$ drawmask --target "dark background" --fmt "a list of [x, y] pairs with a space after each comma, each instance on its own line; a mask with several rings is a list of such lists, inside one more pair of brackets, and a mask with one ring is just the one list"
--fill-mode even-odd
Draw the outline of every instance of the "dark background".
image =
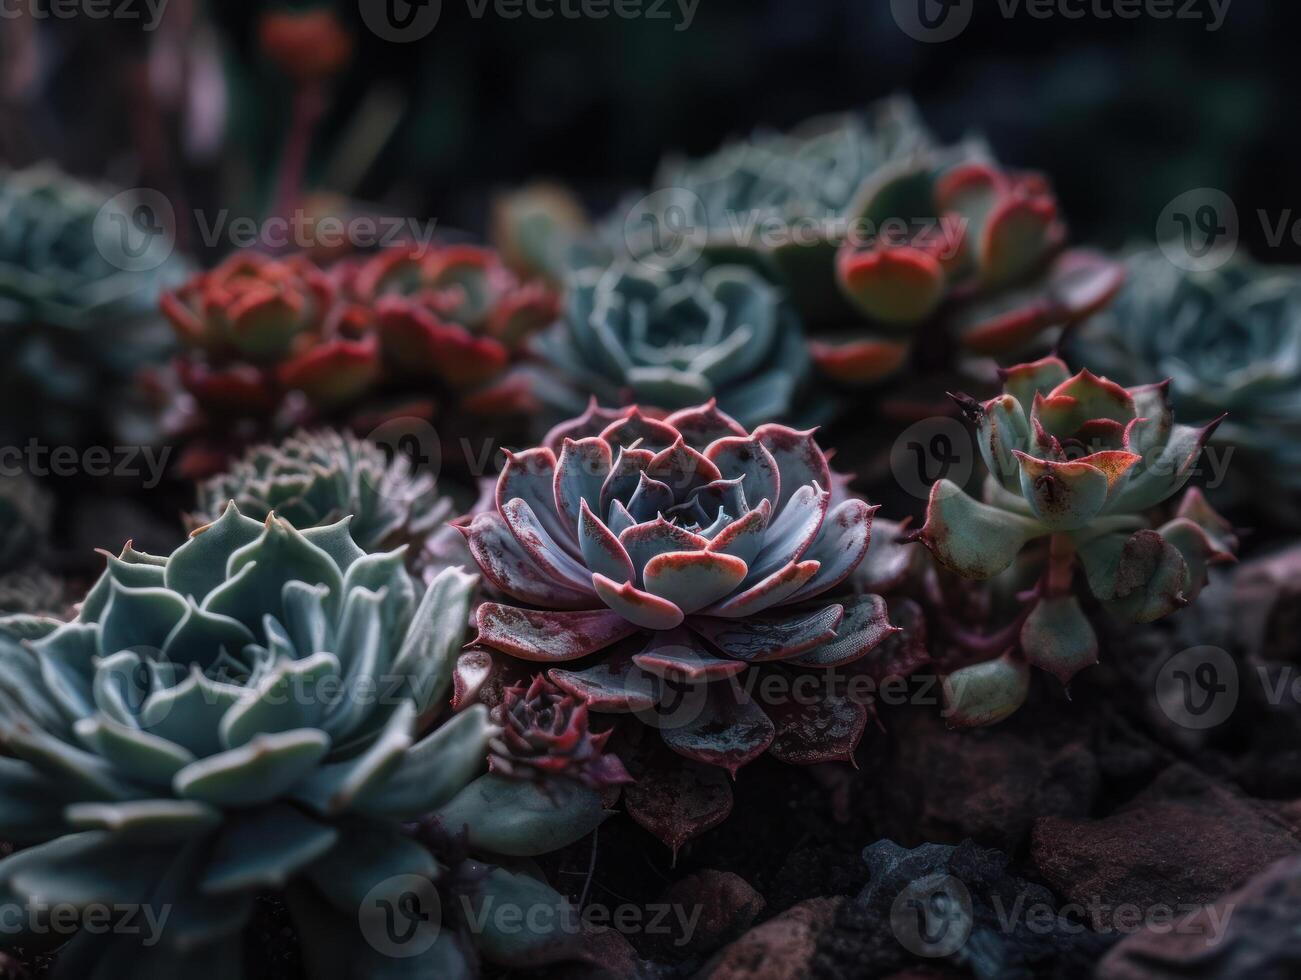
[[[972, 23], [958, 39], [937, 45], [913, 42], [895, 24], [888, 0], [700, 0], [691, 28], [676, 32], [674, 20], [472, 19], [465, 0], [445, 0], [438, 28], [418, 44], [390, 45], [366, 31], [355, 4], [340, 1], [334, 9], [356, 34], [355, 59], [332, 87], [332, 105], [312, 152], [318, 187], [344, 158], [363, 161], [358, 179], [333, 189], [444, 225], [481, 230], [492, 192], [541, 175], [573, 184], [598, 213], [650, 177], [663, 151], [708, 152], [724, 139], [762, 126], [787, 127], [815, 114], [859, 107], [891, 93], [912, 93], [941, 137], [985, 133], [1004, 163], [1051, 174], [1077, 239], [1111, 247], [1151, 238], [1162, 207], [1183, 191], [1208, 186], [1225, 190], [1240, 209], [1243, 245], [1267, 262], [1297, 261], [1301, 250], [1292, 239], [1271, 248], [1258, 209], [1275, 222], [1301, 199], [1296, 99], [1301, 12], [1285, 0], [1232, 0], [1222, 28], [1211, 33], [1208, 0], [1178, 0], [1202, 19], [1100, 19], [1091, 9], [1114, 0], [1066, 0], [1083, 18], [1003, 16], [999, 0], [978, 0]], [[235, 0], [191, 8], [192, 0], [169, 0], [167, 30], [148, 35], [121, 23], [42, 24], [42, 55], [48, 67], [40, 90], [7, 102], [0, 148], [13, 163], [54, 154], [72, 171], [180, 193], [190, 206], [264, 207], [288, 114], [289, 87], [258, 52], [255, 24], [266, 4]], [[224, 134], [219, 151], [195, 152], [191, 105], [213, 103], [212, 80], [195, 82], [200, 97], [171, 98], [156, 77], [159, 45], [186, 52], [206, 38], [204, 18], [212, 18], [225, 81]], [[390, 108], [400, 122], [372, 146], [354, 139], [357, 112], [377, 119], [376, 104]]]

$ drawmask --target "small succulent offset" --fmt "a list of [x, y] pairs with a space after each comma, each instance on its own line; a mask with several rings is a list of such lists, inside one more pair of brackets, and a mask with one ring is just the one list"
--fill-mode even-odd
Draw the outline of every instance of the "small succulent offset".
[[[180, 262], [170, 257], [170, 244], [162, 234], [131, 242], [131, 204], [96, 186], [80, 182], [46, 164], [19, 171], [0, 170], [0, 341], [6, 353], [0, 376], [7, 401], [0, 427], [10, 439], [32, 435], [19, 424], [38, 427], [45, 438], [81, 442], [91, 421], [125, 408], [133, 376], [143, 364], [165, 360], [171, 338], [156, 313], [158, 295], [180, 272]], [[130, 254], [117, 249], [130, 246]]]
[[[407, 959], [393, 960], [377, 945], [383, 902], [401, 902], [413, 879], [435, 882], [442, 871], [434, 854], [404, 835], [402, 823], [435, 810], [458, 828], [472, 824], [486, 849], [529, 855], [588, 830], [602, 815], [559, 801], [521, 811], [518, 794], [486, 800], [482, 773], [493, 728], [483, 707], [469, 708], [433, 728], [450, 683], [475, 578], [449, 569], [421, 592], [405, 570], [402, 550], [366, 556], [348, 534], [347, 522], [299, 531], [278, 516], [254, 522], [232, 506], [168, 557], [123, 549], [86, 596], [75, 619], [22, 646], [0, 635], [0, 691], [5, 758], [0, 759], [0, 835], [26, 848], [0, 861], [0, 895], [15, 907], [37, 910], [59, 905], [147, 908], [167, 917], [147, 944], [138, 930], [79, 930], [57, 953], [56, 976], [232, 976], [244, 973], [242, 932], [260, 892], [282, 893], [293, 917], [309, 974], [316, 976], [407, 975], [465, 976], [468, 953], [450, 933], [438, 936]], [[482, 808], [495, 804], [514, 813], [510, 827]], [[486, 889], [514, 887], [508, 874], [483, 883]], [[42, 937], [14, 934], [5, 940], [28, 945]], [[529, 943], [517, 935], [504, 941], [518, 951]], [[32, 931], [51, 935], [35, 911]]]
[[[749, 697], [739, 676], [758, 666], [814, 673], [856, 662], [894, 632], [879, 596], [835, 595], [866, 553], [874, 508], [855, 498], [842, 499], [814, 435], [769, 423], [749, 432], [709, 402], [654, 421], [634, 407], [618, 413], [595, 408], [551, 432], [543, 446], [509, 456], [497, 484], [496, 507], [463, 523], [470, 551], [489, 583], [522, 605], [486, 601], [477, 609], [478, 645], [514, 660], [547, 666], [549, 681], [586, 702], [592, 712], [630, 715], [654, 725], [677, 758], [733, 772], [767, 751], [786, 760], [829, 761], [851, 754], [868, 720], [864, 706], [832, 694], [806, 712], [763, 709]], [[688, 789], [671, 798], [658, 780], [670, 776], [638, 773], [639, 788], [661, 786], [664, 807], [697, 805]], [[484, 684], [482, 660], [463, 660], [457, 690]], [[679, 818], [668, 831], [632, 808], [632, 814], [675, 846], [683, 842]], [[732, 797], [724, 782], [711, 803], [725, 815]], [[672, 724], [656, 723], [657, 713], [675, 713]], [[692, 706], [684, 715], [679, 698]]]
[[452, 502], [438, 494], [433, 476], [414, 472], [407, 457], [352, 434], [327, 430], [299, 431], [277, 445], [265, 444], [251, 448], [224, 473], [198, 484], [198, 509], [188, 520], [195, 527], [216, 521], [231, 500], [244, 515], [261, 521], [273, 512], [300, 529], [331, 524], [351, 515], [350, 535], [366, 553], [408, 545], [411, 560], [418, 563], [427, 540], [452, 516]]
[[575, 272], [570, 279], [567, 313], [553, 330], [539, 338], [539, 350], [564, 382], [559, 386], [541, 386], [566, 418], [578, 414], [591, 394], [602, 404], [617, 406], [635, 404], [664, 411], [683, 409], [712, 399], [745, 426], [789, 416], [810, 370], [799, 319], [780, 289], [746, 266], [718, 265], [707, 270], [661, 271], [635, 261], [620, 260], [609, 266], [587, 266]]
[[1301, 274], [1293, 269], [1264, 268], [1242, 259], [1209, 271], [1186, 271], [1175, 266], [1159, 250], [1130, 256], [1128, 283], [1109, 310], [1080, 332], [1071, 350], [1086, 355], [1113, 376], [1127, 381], [1143, 376], [1171, 377], [1174, 396], [1191, 411], [1204, 417], [1228, 413], [1215, 442], [1235, 448], [1237, 457], [1225, 492], [1236, 502], [1248, 502], [1274, 516], [1301, 523], [1297, 498], [1301, 491]]
[[960, 396], [959, 400], [977, 429], [979, 449], [989, 470], [982, 503], [946, 479], [934, 484], [919, 538], [944, 567], [967, 579], [990, 580], [1009, 570], [1018, 559], [1035, 558], [1043, 574], [1024, 597], [1022, 614], [1007, 632], [1008, 649], [1002, 658], [957, 670], [945, 682], [954, 724], [966, 726], [995, 723], [1015, 711], [1026, 697], [1031, 664], [1053, 673], [1064, 683], [1098, 659], [1097, 637], [1074, 591], [1077, 566], [1083, 571], [1088, 590], [1113, 617], [1132, 623], [1152, 622], [1190, 604], [1207, 582], [1209, 564], [1233, 560], [1237, 542], [1229, 525], [1211, 509], [1198, 490], [1188, 490], [1172, 519], [1154, 528], [1148, 513], [1180, 491], [1190, 478], [1205, 444], [1218, 422], [1201, 429], [1175, 424], [1168, 382], [1127, 389], [1085, 370], [1072, 376], [1064, 361], [1048, 358], [1004, 370], [1004, 393], [982, 404]]

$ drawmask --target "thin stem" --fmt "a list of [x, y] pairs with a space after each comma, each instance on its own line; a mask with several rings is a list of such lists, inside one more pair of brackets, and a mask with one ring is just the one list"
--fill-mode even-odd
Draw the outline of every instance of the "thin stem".
[[1069, 593], [1073, 583], [1076, 548], [1074, 541], [1067, 534], [1055, 533], [1050, 537], [1048, 566], [1045, 575], [1045, 594], [1050, 597], [1060, 597]]
[[277, 180], [274, 213], [282, 217], [289, 217], [293, 209], [300, 204], [303, 183], [311, 146], [316, 127], [325, 110], [325, 96], [323, 83], [317, 82], [305, 82], [297, 86], [293, 98], [290, 127], [282, 153]]

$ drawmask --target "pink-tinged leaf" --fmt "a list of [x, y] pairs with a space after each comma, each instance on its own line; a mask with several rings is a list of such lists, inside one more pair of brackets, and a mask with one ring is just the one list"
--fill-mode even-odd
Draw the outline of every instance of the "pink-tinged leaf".
[[851, 386], [868, 385], [887, 378], [897, 373], [905, 364], [910, 348], [909, 342], [880, 338], [850, 341], [810, 340], [808, 344], [810, 356], [820, 371], [834, 381]]
[[599, 574], [593, 574], [593, 584], [597, 593], [610, 609], [632, 626], [655, 630], [671, 629], [682, 624], [685, 617], [681, 609], [672, 602], [641, 590], [630, 583], [617, 583]]
[[591, 508], [599, 508], [601, 489], [613, 465], [610, 445], [599, 438], [588, 438], [576, 441], [566, 439], [557, 463], [553, 487], [555, 507], [560, 519], [572, 537], [576, 538], [581, 504], [585, 500]]
[[1126, 485], [1128, 477], [1133, 467], [1142, 461], [1142, 456], [1129, 452], [1111, 450], [1092, 454], [1076, 461], [1092, 466], [1102, 472], [1107, 479], [1108, 489], [1107, 497], [1109, 502]]
[[1041, 265], [1060, 239], [1061, 233], [1055, 202], [1048, 196], [1027, 197], [1010, 196], [995, 207], [985, 221], [980, 249], [981, 279], [988, 287], [997, 288], [1011, 284], [1027, 276]]
[[693, 616], [688, 625], [728, 656], [751, 663], [784, 660], [833, 640], [844, 615], [844, 608], [837, 603], [810, 613], [756, 616], [745, 620], [735, 620], [704, 616]]
[[642, 712], [652, 710], [658, 701], [660, 686], [657, 679], [637, 668], [629, 651], [620, 649], [616, 651], [594, 666], [580, 671], [570, 671], [555, 667], [548, 671], [548, 678], [564, 691], [583, 700], [591, 711], [603, 713], [619, 713]]
[[720, 439], [731, 437], [745, 437], [748, 433], [739, 423], [718, 409], [716, 399], [711, 399], [705, 405], [684, 409], [674, 413], [665, 420], [666, 424], [679, 432], [688, 445], [701, 450]]
[[561, 423], [550, 430], [543, 440], [543, 446], [554, 452], [561, 452], [565, 439], [578, 440], [599, 436], [609, 425], [623, 417], [626, 412], [616, 409], [606, 409], [599, 406], [594, 395], [590, 400], [584, 414], [574, 419]]
[[750, 564], [758, 554], [765, 540], [771, 509], [767, 499], [760, 501], [759, 506], [721, 530], [708, 543], [708, 550], [731, 555]]
[[623, 417], [607, 426], [601, 433], [601, 437], [616, 448], [626, 448], [636, 445], [657, 451], [671, 446], [678, 439], [680, 434], [675, 427], [666, 422], [646, 417], [635, 405], [626, 411]]
[[820, 569], [816, 576], [791, 598], [790, 602], [799, 602], [826, 592], [844, 582], [858, 567], [868, 551], [873, 517], [879, 508], [869, 506], [859, 499], [850, 499], [838, 505], [828, 514], [811, 546], [804, 552], [803, 559], [820, 562]]
[[772, 742], [776, 731], [769, 716], [737, 686], [726, 682], [707, 684], [707, 696], [699, 715], [683, 724], [663, 728], [660, 733], [666, 745], [675, 752], [693, 761], [725, 769], [735, 777], [738, 770], [764, 753]]
[[1186, 491], [1176, 512], [1175, 517], [1190, 520], [1205, 531], [1216, 552], [1212, 557], [1218, 561], [1228, 561], [1233, 559], [1237, 552], [1239, 541], [1232, 524], [1213, 508], [1201, 490], [1194, 487]]
[[1023, 406], [1033, 405], [1037, 394], [1046, 394], [1071, 377], [1069, 367], [1058, 357], [1048, 357], [1035, 361], [1021, 364], [999, 371], [1006, 393], [1012, 395]]
[[964, 578], [988, 580], [1009, 567], [1027, 542], [1048, 533], [1046, 527], [1037, 521], [975, 500], [950, 481], [942, 480], [933, 485], [927, 509], [926, 520], [919, 538], [941, 564]]
[[453, 712], [459, 712], [476, 703], [481, 703], [490, 708], [502, 702], [504, 689], [528, 680], [532, 672], [520, 661], [486, 648], [470, 648], [461, 653], [457, 660], [453, 673], [453, 695], [451, 705]]
[[1077, 672], [1098, 662], [1098, 641], [1095, 633], [1074, 595], [1042, 599], [1038, 601], [1020, 630], [1020, 641], [1022, 652], [1031, 664], [1052, 674], [1064, 685], [1068, 685]]
[[646, 472], [639, 473], [637, 487], [625, 503], [628, 511], [637, 522], [651, 521], [673, 507], [675, 499], [672, 489], [666, 484], [648, 476]]
[[1107, 502], [1110, 487], [1107, 474], [1085, 462], [1060, 462], [1040, 460], [1016, 450], [1015, 455], [1021, 466], [1021, 492], [1040, 521], [1052, 531], [1070, 531], [1086, 527], [1101, 511]]
[[1152, 448], [1165, 445], [1174, 427], [1174, 411], [1170, 396], [1171, 379], [1159, 383], [1131, 388], [1129, 392], [1134, 399], [1137, 418], [1127, 426], [1125, 448], [1145, 456]]
[[592, 592], [569, 586], [549, 576], [524, 550], [499, 513], [488, 511], [474, 516], [468, 524], [460, 523], [454, 525], [465, 537], [471, 555], [488, 581], [501, 592], [523, 602], [548, 608], [575, 609], [591, 608], [594, 604]]
[[640, 574], [652, 559], [666, 553], [682, 551], [704, 550], [710, 545], [710, 540], [660, 518], [629, 527], [619, 535], [620, 542], [629, 556], [635, 570]]
[[687, 551], [662, 554], [650, 559], [644, 570], [644, 583], [647, 591], [671, 602], [685, 613], [692, 613], [731, 593], [746, 576], [747, 566], [743, 560], [721, 553], [704, 551]]
[[1038, 291], [1032, 289], [1018, 291], [1011, 294], [1001, 293], [993, 297], [973, 304], [957, 315], [959, 340], [965, 349], [977, 355], [997, 357], [1022, 350], [1053, 324], [1053, 313], [1051, 305]]
[[821, 487], [830, 487], [832, 483], [830, 468], [825, 455], [814, 438], [815, 430], [800, 431], [776, 424], [766, 424], [755, 430], [754, 435], [771, 454], [776, 462], [781, 478], [780, 496], [775, 512], [779, 514], [786, 503], [802, 487], [816, 484]]
[[696, 450], [686, 445], [680, 436], [677, 442], [656, 455], [647, 469], [648, 474], [668, 486], [678, 499], [684, 499], [691, 490], [720, 479], [722, 475], [716, 465]]
[[477, 611], [479, 633], [477, 642], [521, 659], [536, 662], [566, 662], [576, 660], [599, 651], [636, 632], [636, 626], [610, 610], [572, 611], [544, 611], [523, 609], [489, 602], [481, 604]]
[[992, 725], [1005, 719], [1021, 707], [1028, 695], [1030, 674], [1028, 663], [1009, 650], [1000, 658], [960, 669], [943, 678], [942, 685], [945, 703], [944, 716], [950, 728], [964, 729]]
[[726, 775], [720, 769], [690, 763], [682, 759], [673, 759], [663, 768], [653, 768], [639, 775], [636, 783], [625, 789], [623, 799], [630, 816], [672, 850], [675, 859], [684, 844], [722, 823], [732, 811], [733, 795]]
[[937, 310], [945, 295], [947, 280], [945, 269], [939, 259], [925, 250], [909, 246], [879, 247], [859, 252], [846, 245], [837, 255], [837, 281], [842, 293], [857, 310], [873, 320], [884, 324], [901, 325], [921, 323]]
[[1201, 429], [1180, 425], [1174, 427], [1163, 445], [1156, 445], [1144, 451], [1144, 462], [1133, 474], [1128, 484], [1115, 502], [1111, 510], [1119, 512], [1141, 511], [1164, 501], [1179, 491], [1188, 481], [1204, 447], [1224, 417], [1220, 418]]
[[867, 707], [844, 696], [831, 695], [808, 705], [789, 699], [764, 707], [776, 727], [776, 734], [768, 752], [783, 763], [794, 765], [811, 765], [836, 762], [851, 762], [871, 714]]
[[[520, 498], [514, 498], [501, 507], [500, 514], [522, 549], [536, 567], [542, 570], [543, 574], [567, 588], [582, 593], [590, 593], [590, 571], [564, 551], [543, 526], [528, 503]], [[585, 499], [580, 505], [586, 506]]]
[[301, 390], [315, 405], [329, 407], [345, 404], [369, 389], [379, 378], [381, 369], [378, 345], [373, 337], [361, 341], [335, 340], [320, 344], [294, 359], [281, 364], [279, 370], [280, 383], [286, 388]]
[[620, 447], [610, 473], [602, 487], [600, 498], [600, 514], [607, 514], [614, 500], [628, 501], [641, 483], [644, 472], [654, 458], [654, 454], [649, 450], [640, 448], [631, 450]]
[[735, 619], [753, 615], [780, 604], [796, 592], [816, 574], [820, 566], [816, 560], [790, 563], [759, 582], [702, 611], [707, 615]]
[[1236, 557], [1230, 552], [1223, 551], [1202, 526], [1187, 518], [1179, 517], [1159, 527], [1158, 532], [1165, 541], [1179, 551], [1188, 567], [1188, 581], [1184, 597], [1191, 602], [1209, 583], [1209, 565], [1236, 561]]
[[597, 517], [583, 500], [579, 524], [579, 540], [584, 560], [591, 572], [598, 573], [613, 581], [620, 582], [631, 582], [636, 580], [636, 573], [627, 552], [612, 531]]
[[1106, 379], [1094, 375], [1086, 369], [1060, 384], [1045, 397], [1049, 404], [1060, 402], [1063, 407], [1074, 407], [1068, 418], [1059, 420], [1061, 428], [1044, 422], [1052, 432], [1062, 435], [1074, 432], [1091, 419], [1109, 419], [1126, 426], [1136, 415], [1136, 405], [1133, 397], [1127, 389]]
[[705, 452], [707, 457], [715, 464], [724, 477], [729, 479], [742, 478], [747, 500], [752, 507], [757, 507], [762, 499], [766, 499], [774, 508], [778, 503], [781, 485], [781, 477], [776, 459], [758, 439], [743, 436], [722, 438], [709, 445]]
[[895, 598], [887, 603], [887, 619], [898, 626], [898, 631], [890, 633], [883, 641], [855, 663], [853, 672], [873, 678], [878, 684], [890, 678], [906, 678], [931, 662], [925, 614], [919, 604], [908, 598]]
[[763, 545], [758, 555], [750, 564], [749, 581], [758, 581], [792, 561], [800, 560], [817, 537], [825, 518], [830, 501], [830, 492], [819, 486], [805, 486], [798, 489], [785, 506], [771, 521], [765, 534]]
[[498, 509], [516, 497], [528, 503], [549, 534], [571, 554], [577, 554], [576, 544], [556, 512], [554, 489], [556, 458], [550, 449], [537, 448], [518, 453], [506, 452], [506, 463], [497, 481], [495, 504]]
[[1087, 318], [1107, 306], [1123, 286], [1126, 278], [1125, 266], [1100, 253], [1078, 249], [1065, 252], [1054, 261], [1049, 273], [1048, 291], [1058, 319], [1065, 323], [1073, 323]]
[[863, 595], [846, 601], [844, 614], [835, 638], [820, 646], [789, 658], [785, 662], [804, 667], [830, 669], [857, 661], [901, 630], [890, 623], [886, 601], [881, 596]]
[[683, 628], [656, 633], [647, 648], [633, 657], [633, 661], [642, 671], [668, 680], [695, 683], [715, 681], [734, 676], [749, 668], [744, 662], [718, 658], [708, 651], [698, 638]]

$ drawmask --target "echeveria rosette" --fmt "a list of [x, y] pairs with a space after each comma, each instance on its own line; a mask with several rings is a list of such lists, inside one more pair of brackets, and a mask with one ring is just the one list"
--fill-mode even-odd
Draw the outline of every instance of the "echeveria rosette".
[[1110, 308], [1078, 333], [1068, 351], [1084, 355], [1117, 378], [1170, 377], [1174, 395], [1184, 409], [1206, 417], [1228, 413], [1215, 441], [1235, 451], [1225, 496], [1293, 522], [1300, 520], [1295, 500], [1301, 491], [1301, 273], [1289, 268], [1267, 268], [1242, 259], [1206, 272], [1179, 269], [1158, 250], [1131, 255], [1127, 284]]
[[[618, 413], [595, 409], [552, 432], [543, 446], [509, 456], [497, 484], [496, 509], [476, 515], [463, 526], [471, 552], [489, 582], [522, 605], [486, 601], [478, 608], [478, 645], [508, 658], [547, 666], [550, 681], [587, 701], [591, 711], [650, 716], [689, 689], [700, 710], [683, 723], [661, 728], [663, 740], [679, 759], [734, 772], [766, 751], [800, 763], [843, 759], [853, 752], [868, 720], [864, 705], [832, 698], [807, 712], [764, 709], [746, 694], [740, 676], [753, 668], [819, 672], [858, 661], [893, 632], [880, 597], [839, 594], [867, 550], [874, 509], [858, 499], [833, 500], [834, 477], [812, 434], [769, 423], [749, 432], [710, 402], [655, 421], [634, 408]], [[492, 661], [481, 656], [467, 662], [475, 673], [457, 688], [480, 687]], [[718, 807], [730, 807], [730, 789], [711, 796]], [[639, 786], [655, 785], [659, 776], [638, 774]], [[684, 788], [674, 799], [685, 808], [692, 798]], [[682, 837], [653, 827], [676, 847]]]
[[[389, 975], [394, 963], [366, 941], [357, 925], [363, 897], [393, 881], [404, 873], [436, 880], [442, 872], [434, 856], [402, 833], [402, 823], [430, 812], [480, 827], [479, 836], [504, 853], [541, 853], [556, 839], [600, 822], [600, 806], [576, 797], [536, 805], [506, 829], [481, 816], [487, 744], [495, 731], [484, 708], [469, 708], [430, 730], [444, 704], [475, 578], [450, 569], [421, 591], [405, 571], [402, 551], [365, 555], [348, 534], [347, 522], [299, 531], [278, 517], [253, 522], [232, 507], [167, 557], [123, 549], [85, 598], [75, 619], [22, 646], [0, 634], [0, 689], [6, 757], [0, 760], [0, 835], [25, 847], [0, 863], [0, 893], [17, 908], [47, 903], [165, 906], [171, 912], [156, 945], [141, 945], [138, 933], [81, 931], [59, 950], [56, 975], [241, 976], [243, 969], [242, 933], [259, 892], [282, 892], [294, 917], [308, 971], [321, 976]], [[465, 953], [448, 935], [402, 965], [408, 972], [465, 976]], [[27, 943], [39, 937], [11, 934], [7, 942]], [[509, 809], [519, 796], [494, 800]]]
[[606, 406], [638, 405], [663, 412], [684, 409], [712, 399], [745, 426], [790, 415], [809, 371], [800, 320], [780, 290], [748, 266], [721, 265], [702, 270], [661, 271], [636, 261], [620, 260], [609, 266], [592, 266], [577, 270], [570, 279], [566, 315], [553, 330], [539, 338], [539, 349], [559, 384], [539, 384], [539, 390], [567, 417], [578, 413], [591, 395]]
[[125, 425], [129, 420], [132, 379], [142, 366], [164, 362], [172, 339], [157, 313], [158, 294], [183, 274], [184, 266], [164, 234], [130, 244], [143, 249], [126, 256], [110, 253], [122, 229], [131, 229], [133, 202], [106, 189], [74, 179], [49, 164], [18, 170], [0, 170], [0, 344], [6, 353], [0, 373], [5, 399], [0, 425], [5, 440], [24, 441], [34, 433], [51, 442], [82, 445], [105, 434], [104, 421]]
[[274, 512], [300, 529], [334, 523], [351, 515], [350, 534], [364, 551], [373, 552], [408, 545], [411, 561], [418, 565], [425, 553], [425, 544], [452, 516], [453, 502], [439, 495], [433, 476], [414, 472], [406, 456], [393, 452], [353, 434], [327, 430], [301, 431], [279, 443], [254, 446], [232, 464], [228, 471], [198, 484], [198, 510], [188, 519], [194, 527], [216, 520], [231, 500], [245, 516], [261, 521]]
[[1038, 174], [1008, 172], [989, 162], [969, 160], [947, 168], [935, 166], [938, 161], [921, 159], [880, 179], [859, 203], [859, 218], [871, 238], [866, 243], [850, 239], [841, 246], [835, 263], [839, 290], [865, 323], [845, 325], [812, 346], [819, 365], [829, 376], [850, 383], [872, 382], [904, 362], [911, 342], [925, 324], [938, 319], [962, 350], [983, 356], [1022, 351], [1045, 330], [1078, 322], [1105, 306], [1124, 280], [1119, 265], [1089, 251], [1063, 251], [1067, 233], [1048, 182]]
[[1050, 357], [1004, 371], [1004, 393], [983, 404], [960, 399], [978, 428], [978, 444], [990, 473], [980, 502], [947, 479], [934, 484], [920, 538], [942, 565], [966, 579], [990, 580], [1008, 570], [1031, 542], [1047, 539], [1046, 570], [1028, 600], [1006, 657], [961, 670], [950, 676], [954, 724], [989, 724], [1019, 708], [1028, 687], [1027, 663], [1046, 669], [1064, 682], [1097, 659], [1097, 638], [1073, 590], [1077, 563], [1090, 592], [1115, 618], [1134, 623], [1153, 622], [1190, 603], [1206, 583], [1209, 564], [1232, 560], [1237, 543], [1228, 524], [1208, 506], [1199, 491], [1189, 490], [1172, 521], [1153, 527], [1148, 514], [1184, 488], [1216, 423], [1200, 429], [1175, 423], [1166, 383], [1126, 388], [1085, 371], [1073, 376], [1063, 361]]

